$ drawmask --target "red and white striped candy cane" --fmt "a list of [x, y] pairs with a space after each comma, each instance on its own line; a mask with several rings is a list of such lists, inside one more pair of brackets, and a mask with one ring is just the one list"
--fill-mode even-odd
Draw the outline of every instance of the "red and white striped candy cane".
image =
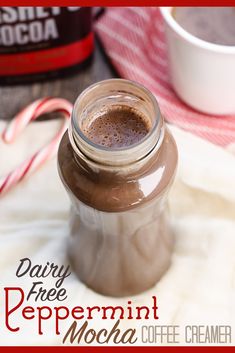
[[13, 142], [30, 122], [37, 119], [41, 115], [45, 113], [58, 112], [62, 114], [64, 118], [63, 124], [51, 141], [28, 158], [6, 176], [0, 178], [0, 195], [1, 195], [9, 190], [27, 176], [31, 174], [35, 171], [48, 160], [52, 158], [56, 153], [61, 139], [67, 128], [69, 119], [72, 111], [72, 104], [66, 99], [45, 97], [47, 98], [40, 99], [30, 104], [15, 116], [15, 117], [5, 129], [2, 134], [3, 140], [7, 143]]

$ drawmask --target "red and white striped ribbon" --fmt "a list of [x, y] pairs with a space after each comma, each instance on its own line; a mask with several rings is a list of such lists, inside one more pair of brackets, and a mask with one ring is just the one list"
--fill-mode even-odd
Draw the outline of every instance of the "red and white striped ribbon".
[[7, 143], [12, 143], [32, 120], [33, 121], [43, 114], [53, 112], [58, 112], [62, 114], [64, 119], [61, 127], [52, 140], [24, 161], [16, 168], [6, 175], [0, 178], [0, 195], [8, 191], [27, 176], [34, 172], [48, 160], [52, 158], [57, 152], [59, 143], [63, 135], [67, 128], [72, 109], [72, 104], [66, 99], [45, 97], [47, 98], [40, 99], [30, 104], [20, 112], [19, 112], [2, 133], [3, 140]]
[[204, 114], [192, 109], [181, 101], [176, 95], [172, 88], [170, 83], [163, 23], [161, 15], [157, 7], [133, 7], [129, 8], [125, 7], [109, 7], [96, 23], [96, 29], [101, 39], [105, 49], [113, 64], [121, 77], [140, 82], [152, 91], [155, 95], [159, 103], [161, 110], [167, 121], [208, 140], [218, 145], [225, 146], [235, 141], [235, 116], [220, 116], [220, 117]]

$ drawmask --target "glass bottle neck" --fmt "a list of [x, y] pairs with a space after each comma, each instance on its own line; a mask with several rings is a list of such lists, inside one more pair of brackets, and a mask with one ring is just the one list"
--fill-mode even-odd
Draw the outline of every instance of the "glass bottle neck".
[[[101, 168], [124, 168], [131, 165], [143, 164], [145, 160], [149, 159], [153, 152], [157, 151], [160, 147], [164, 136], [165, 125], [155, 98], [149, 91], [142, 86], [134, 82], [120, 79], [112, 79], [99, 82], [91, 86], [80, 95], [75, 103], [69, 128], [69, 140], [76, 155], [94, 166], [99, 166]], [[127, 106], [138, 111], [149, 119], [150, 129], [146, 136], [138, 142], [130, 146], [118, 148], [112, 148], [98, 145], [89, 140], [83, 132], [83, 125], [89, 120], [97, 116], [107, 109], [112, 109], [112, 105]]]

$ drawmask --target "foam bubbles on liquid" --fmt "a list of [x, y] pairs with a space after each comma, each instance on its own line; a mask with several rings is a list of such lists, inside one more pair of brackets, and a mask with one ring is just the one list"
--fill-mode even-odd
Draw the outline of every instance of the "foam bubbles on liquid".
[[90, 122], [88, 126], [83, 127], [83, 132], [89, 140], [98, 145], [113, 148], [127, 147], [132, 145], [138, 142], [144, 138], [149, 132], [151, 127], [150, 122], [143, 114], [139, 112], [135, 109], [131, 107], [125, 106], [114, 106], [100, 115]]

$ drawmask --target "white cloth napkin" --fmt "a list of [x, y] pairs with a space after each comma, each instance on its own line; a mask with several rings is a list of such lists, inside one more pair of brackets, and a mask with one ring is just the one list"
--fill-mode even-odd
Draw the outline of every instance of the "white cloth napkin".
[[[159, 321], [122, 320], [120, 324], [121, 329], [129, 327], [137, 328], [140, 336], [141, 325], [179, 325], [182, 331], [185, 325], [231, 325], [235, 331], [235, 160], [235, 156], [229, 151], [222, 149], [174, 127], [170, 127], [179, 148], [179, 164], [176, 179], [170, 194], [170, 206], [172, 221], [176, 235], [176, 242], [171, 268], [154, 288], [131, 299], [135, 305], [150, 305], [152, 295], [157, 295]], [[66, 249], [67, 239], [67, 220], [69, 209], [69, 200], [57, 173], [56, 158], [47, 163], [37, 172], [0, 199], [0, 283], [1, 287], [0, 314], [0, 345], [61, 345], [63, 337], [73, 320], [69, 319], [60, 324], [61, 335], [55, 335], [53, 319], [43, 323], [44, 335], [37, 335], [37, 320], [24, 320], [19, 310], [11, 317], [12, 324], [20, 326], [20, 330], [14, 334], [4, 326], [4, 294], [3, 287], [20, 286], [26, 291], [32, 286], [33, 279], [28, 276], [17, 278], [15, 274], [21, 258], [29, 257], [33, 264], [45, 265], [47, 261], [60, 265], [67, 264]], [[0, 139], [0, 175], [3, 175], [30, 153], [38, 148], [54, 134], [60, 121], [33, 122], [13, 145], [5, 145]], [[98, 295], [84, 286], [73, 273], [63, 282], [69, 298], [60, 304], [69, 306], [108, 305], [124, 305], [128, 302], [126, 298], [115, 299]], [[98, 316], [90, 325], [95, 329], [113, 326], [114, 320], [101, 320]], [[35, 303], [26, 301], [24, 305], [47, 305], [54, 307], [56, 303], [42, 302]], [[55, 282], [51, 277], [46, 279], [44, 284], [51, 288]], [[0, 132], [6, 126], [1, 121]], [[181, 336], [180, 343], [186, 344]], [[15, 303], [20, 300], [15, 298]]]

